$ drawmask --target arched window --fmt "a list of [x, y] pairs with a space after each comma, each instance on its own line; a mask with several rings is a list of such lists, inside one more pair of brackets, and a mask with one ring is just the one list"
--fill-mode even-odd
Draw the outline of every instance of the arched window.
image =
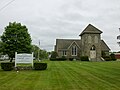
[[93, 44], [90, 50], [95, 50], [95, 46]]
[[74, 46], [72, 48], [72, 56], [77, 56], [77, 48], [78, 47]]

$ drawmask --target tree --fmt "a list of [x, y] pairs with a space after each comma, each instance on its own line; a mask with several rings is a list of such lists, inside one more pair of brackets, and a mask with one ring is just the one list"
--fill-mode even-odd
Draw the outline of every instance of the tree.
[[40, 50], [40, 54], [39, 52], [40, 56], [40, 58], [43, 59], [48, 59], [48, 52], [45, 50]]
[[51, 58], [57, 58], [58, 54], [57, 52], [53, 51], [51, 54]]
[[38, 59], [38, 53], [39, 47], [36, 45], [32, 45], [32, 52], [35, 52], [33, 54], [35, 55], [33, 55], [35, 59]]
[[39, 51], [39, 59], [47, 59], [48, 58], [48, 54], [46, 50], [44, 50], [40, 49], [37, 45], [32, 45], [32, 50], [34, 53], [35, 60], [36, 59], [38, 59], [38, 49]]
[[15, 52], [22, 53], [31, 53], [32, 45], [31, 46], [31, 41], [32, 41], [29, 32], [28, 34], [28, 30], [26, 26], [25, 25], [21, 25], [21, 23], [17, 23], [15, 22], [11, 23], [11, 21], [8, 26], [5, 27], [5, 31], [3, 33], [1, 37], [1, 40], [3, 44], [2, 44], [4, 48], [3, 47], [3, 51], [6, 55], [7, 53], [10, 59], [10, 62], [12, 62], [12, 61], [15, 56]]

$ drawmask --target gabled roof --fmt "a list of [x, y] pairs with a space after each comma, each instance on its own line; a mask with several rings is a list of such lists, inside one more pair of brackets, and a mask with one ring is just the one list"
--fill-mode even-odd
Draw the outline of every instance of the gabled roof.
[[[75, 43], [80, 49], [81, 45], [81, 40], [77, 39], [56, 39], [56, 48], [59, 50], [67, 50]], [[104, 51], [109, 51], [110, 49], [107, 45], [102, 39], [101, 42], [101, 50]]]
[[101, 34], [103, 32], [92, 25], [90, 23], [82, 32], [79, 36], [82, 36], [84, 34], [88, 34], [86, 33], [91, 34]]
[[73, 41], [69, 47], [68, 48], [68, 49], [71, 48], [71, 47], [74, 43], [79, 49], [81, 47], [76, 43], [78, 42], [74, 41]]
[[81, 46], [80, 42], [82, 41], [78, 39], [56, 39], [56, 44], [58, 49], [61, 50], [67, 50], [70, 46], [72, 44], [75, 42], [77, 45], [78, 46], [80, 47]]
[[101, 42], [101, 50], [104, 51], [110, 51], [110, 49], [107, 45], [102, 39]]

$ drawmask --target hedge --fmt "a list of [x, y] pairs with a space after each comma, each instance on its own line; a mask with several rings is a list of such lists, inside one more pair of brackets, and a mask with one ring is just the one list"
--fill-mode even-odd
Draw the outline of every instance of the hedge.
[[82, 61], [89, 61], [89, 60], [88, 56], [81, 56], [80, 59]]
[[47, 63], [34, 63], [34, 69], [37, 70], [45, 70], [47, 67]]
[[110, 56], [112, 61], [116, 61], [118, 59], [115, 58], [115, 54], [112, 53]]
[[13, 69], [15, 65], [15, 63], [13, 62], [2, 62], [1, 64], [1, 68], [5, 71], [9, 71], [13, 70]]
[[64, 61], [68, 59], [65, 58], [50, 58], [51, 61]]
[[112, 61], [111, 57], [109, 56], [105, 56], [103, 57], [105, 61]]

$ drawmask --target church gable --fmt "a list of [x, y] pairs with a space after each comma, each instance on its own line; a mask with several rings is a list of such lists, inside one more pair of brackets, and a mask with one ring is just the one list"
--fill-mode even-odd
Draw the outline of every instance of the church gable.
[[71, 39], [57, 39], [56, 42], [55, 48], [57, 49], [55, 49], [59, 56], [60, 57], [65, 56], [69, 58], [72, 58], [74, 56], [78, 56], [80, 52], [80, 48], [81, 42], [80, 44], [81, 40]]
[[74, 41], [77, 45], [78, 46], [80, 47], [80, 40], [74, 39], [56, 39], [56, 44], [58, 49], [60, 50], [67, 49], [65, 50], [69, 49], [70, 45], [72, 45]]
[[74, 46], [75, 46], [80, 49], [80, 46], [75, 42], [77, 41], [73, 41], [68, 48], [69, 49]]
[[82, 32], [79, 36], [83, 35], [84, 34], [101, 34], [103, 32], [92, 25], [90, 23]]

